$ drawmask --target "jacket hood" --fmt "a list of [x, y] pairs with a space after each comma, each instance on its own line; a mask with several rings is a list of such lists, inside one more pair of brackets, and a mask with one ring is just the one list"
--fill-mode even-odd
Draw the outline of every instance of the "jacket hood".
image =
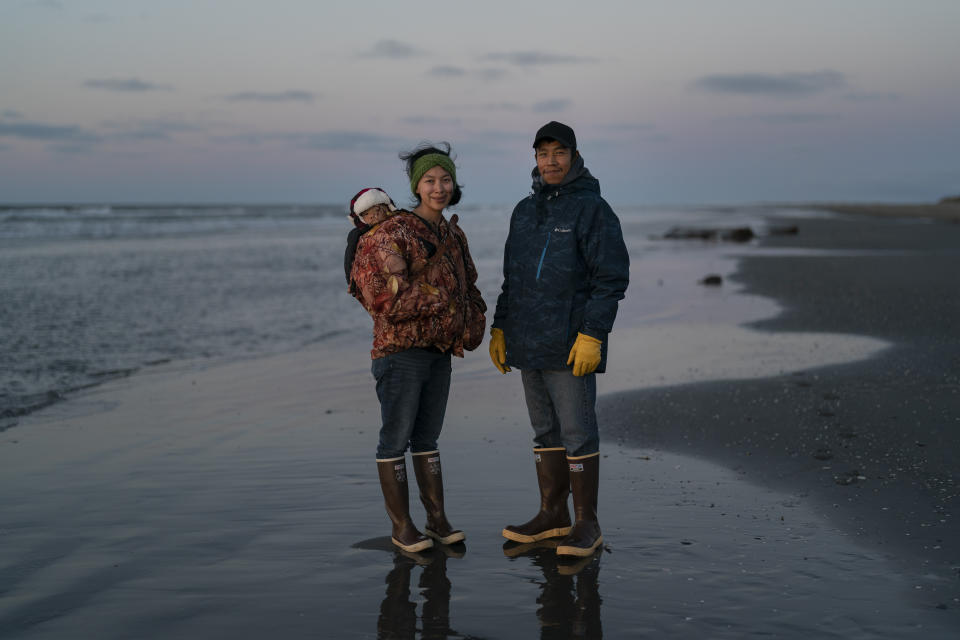
[[531, 173], [532, 179], [532, 190], [537, 194], [550, 191], [565, 192], [585, 189], [600, 192], [599, 183], [585, 166], [583, 157], [578, 153], [572, 162], [570, 170], [559, 185], [550, 185], [544, 182], [538, 168], [534, 167]]

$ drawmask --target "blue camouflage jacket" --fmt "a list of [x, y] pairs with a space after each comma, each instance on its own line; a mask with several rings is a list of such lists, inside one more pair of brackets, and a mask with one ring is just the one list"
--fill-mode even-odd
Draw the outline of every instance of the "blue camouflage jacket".
[[562, 185], [546, 185], [534, 169], [534, 193], [518, 203], [513, 212], [504, 254], [502, 290], [498, 298], [492, 327], [503, 329], [506, 346], [506, 364], [520, 368], [559, 370], [567, 368], [567, 358], [579, 331], [603, 341], [601, 362], [596, 371], [601, 374], [605, 369], [608, 347], [607, 335], [612, 329], [619, 302], [624, 296], [629, 280], [629, 258], [618, 218], [600, 194], [599, 183], [583, 165], [583, 159], [578, 155]]

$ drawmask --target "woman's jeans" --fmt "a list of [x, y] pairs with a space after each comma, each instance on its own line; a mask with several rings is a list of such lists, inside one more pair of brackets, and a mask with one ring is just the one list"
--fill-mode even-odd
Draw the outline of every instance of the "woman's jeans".
[[570, 369], [556, 370], [522, 369], [521, 374], [527, 407], [534, 433], [534, 441], [537, 447], [544, 448], [565, 447], [567, 455], [573, 457], [590, 455], [599, 452], [599, 436], [595, 409], [596, 395], [596, 374], [575, 377]]
[[382, 423], [376, 455], [380, 460], [402, 457], [408, 447], [413, 453], [437, 450], [437, 441], [442, 428], [450, 385], [451, 367], [451, 354], [427, 349], [412, 348], [372, 360], [371, 370], [376, 382], [376, 391], [380, 402]]

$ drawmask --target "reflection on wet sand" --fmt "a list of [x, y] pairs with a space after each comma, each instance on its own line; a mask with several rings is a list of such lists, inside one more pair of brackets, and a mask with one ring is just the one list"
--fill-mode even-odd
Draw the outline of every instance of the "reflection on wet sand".
[[[393, 548], [393, 566], [386, 576], [386, 590], [377, 621], [377, 639], [382, 640], [403, 640], [417, 638], [434, 640], [450, 638], [463, 638], [469, 640], [476, 637], [458, 633], [450, 627], [450, 605], [451, 583], [447, 576], [447, 560], [462, 558], [466, 552], [466, 546], [461, 543], [447, 546], [442, 545], [421, 553], [412, 553]], [[411, 579], [413, 570], [418, 567], [422, 569], [418, 582], [419, 594], [423, 599], [418, 629], [417, 605], [411, 597]], [[365, 545], [361, 544], [354, 547], [369, 548], [379, 545]]]
[[[393, 564], [385, 579], [386, 586], [377, 621], [377, 636], [378, 640], [435, 639], [457, 638], [467, 640], [480, 640], [477, 636], [460, 634], [450, 626], [450, 602], [452, 585], [447, 575], [447, 560], [462, 558], [466, 552], [465, 545], [440, 546], [421, 553], [411, 553], [392, 548], [388, 538], [366, 541], [354, 547], [389, 549], [393, 556]], [[529, 544], [506, 543], [502, 551], [512, 561], [530, 560], [542, 573], [536, 611], [542, 640], [565, 638], [602, 639], [601, 610], [602, 599], [599, 594], [599, 573], [602, 551], [574, 561], [559, 558], [556, 554], [557, 540], [547, 540]], [[411, 582], [415, 570], [419, 570], [418, 594], [411, 594]], [[417, 613], [418, 602], [422, 603], [419, 617]]]
[[541, 593], [536, 602], [540, 605], [537, 611], [542, 640], [560, 638], [602, 639], [602, 629], [600, 612], [602, 601], [598, 591], [600, 562], [602, 547], [591, 556], [573, 561], [562, 560], [555, 554], [559, 539], [553, 539], [524, 544], [508, 542], [503, 547], [505, 555], [515, 561], [527, 557], [542, 571]]

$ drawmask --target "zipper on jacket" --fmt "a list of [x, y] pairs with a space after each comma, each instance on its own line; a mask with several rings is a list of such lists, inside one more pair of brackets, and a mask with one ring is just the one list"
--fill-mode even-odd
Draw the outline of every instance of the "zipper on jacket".
[[537, 270], [535, 279], [539, 282], [541, 271], [545, 257], [550, 241], [551, 234], [548, 231], [547, 239], [546, 243], [542, 251]]

